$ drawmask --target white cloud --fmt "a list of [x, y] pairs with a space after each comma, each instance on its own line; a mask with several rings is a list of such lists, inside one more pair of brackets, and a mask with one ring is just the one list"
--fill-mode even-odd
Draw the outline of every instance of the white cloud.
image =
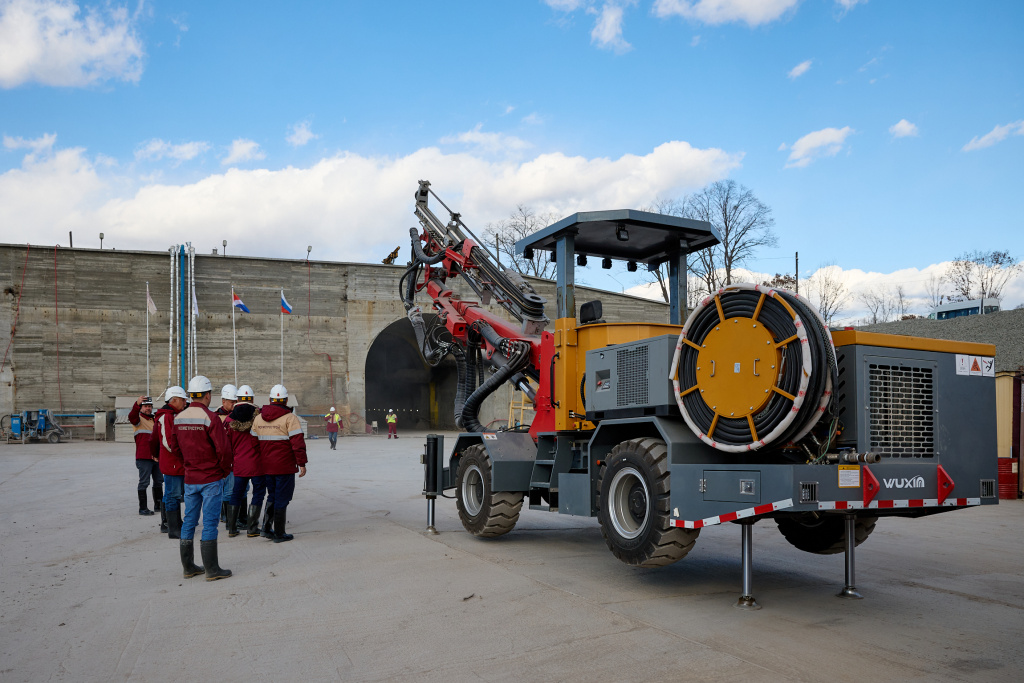
[[11, 88], [30, 82], [53, 86], [76, 87], [86, 86], [111, 79], [138, 82], [142, 74], [144, 51], [132, 18], [125, 7], [107, 7], [104, 11], [94, 8], [82, 12], [79, 6], [71, 0], [6, 0], [0, 3], [0, 87]]
[[135, 159], [156, 161], [166, 158], [172, 159], [179, 163], [190, 160], [207, 151], [210, 146], [208, 142], [195, 141], [178, 144], [172, 144], [160, 139], [151, 139], [138, 147], [135, 151]]
[[744, 22], [750, 26], [755, 26], [776, 21], [795, 8], [801, 0], [656, 0], [653, 7], [653, 13], [660, 18], [678, 16], [691, 20], [714, 25], [735, 22]]
[[40, 138], [32, 139], [26, 139], [22, 137], [12, 137], [5, 135], [3, 137], [3, 144], [5, 148], [10, 150], [19, 149], [30, 149], [36, 154], [49, 150], [54, 146], [57, 137], [55, 133], [42, 135]]
[[609, 49], [619, 54], [629, 51], [633, 47], [622, 36], [624, 5], [631, 5], [631, 1], [623, 2], [606, 2], [601, 9], [591, 33], [591, 42], [604, 49]]
[[859, 4], [866, 4], [869, 0], [835, 0], [836, 3], [841, 9], [844, 14], [849, 11], [854, 7]]
[[515, 110], [515, 106], [511, 105], [507, 105], [503, 113], [503, 115], [507, 115], [511, 113], [511, 112]]
[[894, 138], [913, 137], [918, 136], [919, 132], [917, 126], [905, 119], [901, 119], [901, 120], [889, 128], [889, 132]]
[[540, 115], [534, 112], [522, 118], [521, 121], [523, 124], [532, 125], [538, 125], [543, 124], [544, 120]]
[[813, 60], [807, 60], [802, 62], [791, 69], [788, 73], [788, 76], [792, 81], [801, 76], [808, 71], [811, 67]]
[[251, 140], [245, 139], [236, 139], [232, 143], [227, 156], [222, 159], [222, 165], [230, 165], [250, 161], [263, 159], [266, 155], [260, 148], [259, 144]]
[[553, 9], [564, 12], [571, 12], [586, 6], [590, 5], [590, 0], [544, 0], [545, 3]]
[[[539, 211], [567, 215], [575, 211], [638, 206], [656, 196], [676, 196], [722, 178], [741, 165], [742, 155], [711, 148], [701, 150], [681, 141], [671, 141], [640, 155], [628, 154], [612, 160], [543, 152], [523, 161], [506, 159], [492, 160], [470, 152], [447, 153], [436, 147], [424, 148], [400, 157], [366, 156], [344, 151], [305, 167], [251, 170], [232, 168], [186, 184], [146, 180], [99, 166], [81, 150], [59, 150], [42, 162], [27, 156], [21, 167], [0, 174], [0, 242], [18, 242], [21, 234], [32, 234], [36, 243], [59, 243], [68, 230], [103, 231], [114, 247], [164, 251], [170, 241], [192, 241], [201, 253], [219, 245], [222, 239], [246, 244], [243, 254], [301, 258], [306, 244], [314, 244], [321, 258], [376, 262], [399, 243], [406, 243], [412, 194], [420, 178], [433, 180], [435, 190], [476, 229], [503, 217], [519, 202]], [[300, 227], [303, 232], [302, 253], [280, 253], [280, 236]]]
[[487, 153], [508, 153], [517, 152], [530, 147], [529, 143], [517, 137], [500, 133], [482, 132], [482, 123], [478, 123], [472, 130], [441, 138], [440, 144], [462, 144], [467, 145]]
[[975, 137], [962, 148], [963, 151], [974, 151], [992, 146], [1010, 136], [1015, 136], [1024, 135], [1024, 120], [1019, 120], [1008, 124], [995, 126], [992, 131], [979, 138]]
[[290, 131], [286, 138], [288, 143], [295, 147], [303, 146], [312, 140], [319, 138], [319, 135], [312, 133], [311, 128], [311, 122], [307, 120], [290, 126]]
[[700, 44], [701, 40], [701, 36], [700, 35], [696, 35], [691, 39], [690, 44], [691, 47], [696, 47]]
[[790, 146], [790, 153], [786, 168], [799, 167], [805, 167], [818, 158], [834, 156], [842, 149], [846, 139], [849, 135], [855, 132], [851, 127], [847, 126], [841, 129], [827, 128], [812, 132], [800, 138]]

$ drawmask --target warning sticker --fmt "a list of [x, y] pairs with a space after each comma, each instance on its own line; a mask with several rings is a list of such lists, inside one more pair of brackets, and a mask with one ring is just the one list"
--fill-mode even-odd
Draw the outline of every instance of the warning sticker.
[[839, 465], [838, 478], [838, 484], [839, 488], [860, 488], [860, 465]]
[[981, 357], [977, 356], [970, 356], [970, 376], [982, 376]]
[[484, 433], [482, 437], [486, 440], [497, 440], [497, 435], [494, 433]]
[[982, 371], [982, 375], [986, 377], [995, 377], [994, 362], [994, 358], [981, 357]]
[[970, 357], [964, 354], [956, 354], [956, 375], [970, 375]]

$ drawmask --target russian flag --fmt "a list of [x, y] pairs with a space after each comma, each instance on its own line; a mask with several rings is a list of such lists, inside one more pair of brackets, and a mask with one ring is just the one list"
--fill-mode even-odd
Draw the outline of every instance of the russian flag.
[[287, 301], [284, 295], [282, 289], [281, 294], [281, 312], [284, 314], [290, 314], [292, 311], [292, 307]]
[[233, 292], [232, 294], [233, 298], [233, 306], [239, 309], [244, 312], [248, 313], [250, 312], [241, 299], [238, 294]]

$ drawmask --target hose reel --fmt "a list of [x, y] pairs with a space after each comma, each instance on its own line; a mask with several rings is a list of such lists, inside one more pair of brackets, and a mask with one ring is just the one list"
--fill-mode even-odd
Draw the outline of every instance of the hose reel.
[[752, 284], [735, 284], [724, 288], [703, 300], [688, 317], [677, 343], [670, 374], [673, 381], [677, 404], [687, 425], [705, 443], [721, 451], [737, 453], [757, 450], [769, 445], [793, 445], [807, 435], [828, 407], [838, 374], [833, 340], [824, 321], [809, 302], [793, 292]]

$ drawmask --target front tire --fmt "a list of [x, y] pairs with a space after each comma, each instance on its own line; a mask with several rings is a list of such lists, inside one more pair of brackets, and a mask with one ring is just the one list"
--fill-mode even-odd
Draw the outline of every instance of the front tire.
[[689, 530], [670, 526], [670, 493], [667, 450], [664, 441], [647, 438], [625, 441], [613, 448], [601, 469], [598, 485], [598, 514], [603, 536], [612, 553], [625, 564], [642, 567], [659, 567], [669, 565], [683, 558], [692, 548], [699, 534], [699, 530]]
[[478, 444], [470, 447], [462, 452], [456, 476], [456, 498], [459, 517], [465, 529], [475, 536], [489, 538], [500, 536], [507, 533], [513, 529], [518, 519], [524, 497], [522, 492], [491, 492], [491, 462], [483, 446]]
[[[776, 519], [779, 530], [790, 544], [803, 551], [815, 554], [837, 554], [845, 551], [846, 533], [844, 517], [838, 515], [823, 515], [816, 518], [812, 516], [798, 517], [781, 517]], [[855, 546], [858, 546], [865, 541], [875, 528], [878, 517], [857, 517], [855, 528]]]

